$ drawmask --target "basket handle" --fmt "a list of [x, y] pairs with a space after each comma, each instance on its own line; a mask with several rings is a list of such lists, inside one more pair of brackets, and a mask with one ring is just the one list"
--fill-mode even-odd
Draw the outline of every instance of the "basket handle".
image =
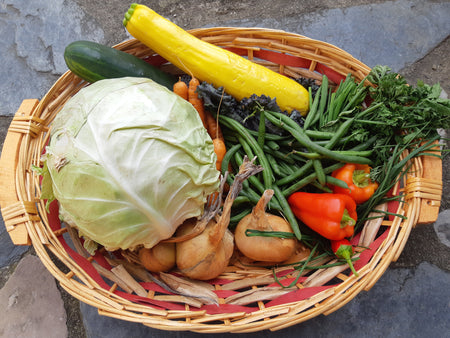
[[[422, 158], [422, 178], [415, 177], [407, 180], [406, 194], [412, 197], [421, 197], [420, 211], [417, 223], [418, 225], [434, 223], [437, 219], [439, 214], [443, 186], [442, 179], [443, 176], [442, 171], [442, 159], [436, 156], [424, 155]], [[440, 154], [438, 141], [436, 141], [436, 154]]]
[[39, 101], [35, 99], [27, 99], [23, 100], [13, 119], [6, 135], [0, 159], [0, 180], [2, 183], [0, 190], [0, 205], [2, 214], [6, 229], [15, 245], [30, 245], [31, 241], [27, 231], [25, 222], [37, 218], [37, 211], [34, 201], [24, 201], [19, 198], [16, 186], [16, 171], [19, 161], [19, 155], [20, 147], [25, 135], [34, 135], [34, 131], [32, 115]]

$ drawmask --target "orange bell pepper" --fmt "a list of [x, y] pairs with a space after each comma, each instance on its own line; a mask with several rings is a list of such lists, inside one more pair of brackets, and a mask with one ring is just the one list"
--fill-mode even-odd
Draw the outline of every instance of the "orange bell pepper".
[[297, 192], [288, 197], [288, 202], [294, 215], [298, 218], [307, 226], [324, 237], [331, 240], [340, 240], [353, 235], [354, 231], [354, 226], [357, 220], [356, 205], [355, 201], [348, 195], [329, 193], [317, 193]]
[[379, 186], [377, 182], [372, 182], [369, 175], [371, 169], [368, 165], [347, 163], [339, 169], [335, 170], [332, 174], [332, 176], [343, 181], [348, 185], [349, 189], [333, 185], [332, 189], [334, 193], [346, 194], [352, 197], [357, 204], [361, 204], [368, 200], [374, 193]]

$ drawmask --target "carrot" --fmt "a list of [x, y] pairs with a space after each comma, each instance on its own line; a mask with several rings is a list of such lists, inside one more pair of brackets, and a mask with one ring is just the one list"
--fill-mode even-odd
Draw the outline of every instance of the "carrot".
[[186, 83], [179, 78], [179, 79], [173, 86], [173, 92], [175, 93], [186, 100], [188, 100], [188, 87]]
[[200, 84], [198, 78], [192, 77], [189, 83], [188, 90], [188, 100], [196, 109], [202, 121], [204, 126], [208, 132], [213, 141], [214, 148], [217, 158], [216, 167], [220, 172], [223, 159], [226, 153], [226, 148], [222, 132], [218, 123], [210, 113], [204, 109], [203, 102], [198, 96], [196, 90], [199, 84]]
[[206, 111], [205, 112], [206, 128], [208, 132], [208, 133], [212, 139], [217, 138], [219, 138], [223, 140], [223, 135], [220, 126], [217, 121], [210, 112]]
[[197, 88], [200, 83], [199, 80], [194, 77], [193, 76], [189, 83], [188, 90], [188, 100], [194, 107], [197, 111], [206, 129], [206, 122], [204, 106], [203, 107], [203, 102], [198, 96], [197, 91], [196, 93]]
[[217, 158], [216, 165], [217, 170], [221, 171], [222, 162], [224, 157], [226, 153], [226, 147], [224, 141], [220, 138], [214, 138], [213, 140], [214, 150], [216, 154]]

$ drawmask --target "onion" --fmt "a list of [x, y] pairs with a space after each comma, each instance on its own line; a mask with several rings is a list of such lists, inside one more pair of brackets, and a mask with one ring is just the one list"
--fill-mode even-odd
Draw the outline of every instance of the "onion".
[[[178, 268], [182, 274], [190, 278], [200, 280], [207, 280], [215, 278], [221, 274], [227, 266], [234, 250], [234, 239], [232, 233], [228, 230], [228, 226], [230, 219], [231, 208], [234, 200], [238, 195], [242, 188], [242, 183], [249, 177], [261, 171], [263, 167], [254, 165], [246, 156], [242, 165], [241, 165], [223, 205], [222, 214], [215, 218], [210, 215], [216, 216], [218, 212], [205, 212], [200, 222], [206, 219], [207, 223], [204, 231], [193, 238], [180, 242], [176, 242], [176, 263]], [[183, 223], [177, 230], [177, 238], [182, 238], [189, 235], [196, 227], [196, 223], [191, 221]], [[223, 190], [223, 186], [226, 179], [223, 178], [220, 193], [221, 194]], [[220, 201], [221, 197], [216, 200]]]
[[275, 192], [270, 189], [265, 191], [255, 207], [253, 208], [252, 213], [244, 217], [238, 224], [235, 231], [235, 243], [240, 252], [247, 257], [257, 261], [261, 261], [275, 263], [279, 263], [284, 261], [291, 257], [294, 253], [296, 248], [296, 240], [292, 238], [286, 238], [259, 236], [247, 236], [246, 231], [250, 229], [262, 231], [277, 231], [293, 233], [289, 223], [283, 218], [266, 212], [266, 207]]
[[148, 270], [152, 272], [165, 272], [171, 270], [175, 265], [176, 260], [175, 249], [175, 244], [171, 243], [161, 243], [161, 242], [149, 249], [144, 247], [139, 250], [139, 259], [142, 265]]
[[[234, 241], [233, 236], [227, 228], [223, 234], [217, 233], [218, 224], [215, 220], [211, 220], [207, 225], [205, 230], [199, 235], [189, 240], [177, 243], [176, 264], [182, 274], [189, 278], [201, 280], [208, 280], [216, 277], [224, 271], [228, 264], [234, 249]], [[196, 225], [186, 221], [177, 231], [177, 235], [184, 235], [190, 233]]]

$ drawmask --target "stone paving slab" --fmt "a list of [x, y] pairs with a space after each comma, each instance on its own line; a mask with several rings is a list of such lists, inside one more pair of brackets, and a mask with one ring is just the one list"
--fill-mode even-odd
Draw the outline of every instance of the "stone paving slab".
[[224, 25], [246, 27], [254, 26], [285, 30], [330, 43], [341, 48], [371, 67], [381, 64], [390, 66], [396, 72], [421, 58], [447, 37], [450, 31], [450, 2], [440, 2], [399, 0], [401, 1], [387, 1], [383, 3], [367, 4], [345, 8], [336, 8], [305, 14], [298, 16], [273, 19], [269, 18], [256, 18], [241, 20], [231, 20]]
[[0, 79], [11, 79], [11, 81], [1, 81], [0, 90], [2, 103], [0, 107], [0, 115], [13, 115], [23, 99], [30, 98], [41, 98], [61, 74], [67, 70], [63, 57], [65, 46], [72, 41], [80, 39], [99, 41], [103, 39], [103, 32], [92, 18], [86, 15], [74, 1], [54, 0], [13, 1], [3, 0], [0, 4], [0, 57], [3, 64], [0, 68]]
[[[205, 2], [161, 0], [157, 1], [142, 1], [176, 22], [183, 22], [186, 28], [223, 25], [256, 26], [281, 29], [301, 34], [337, 45], [369, 65], [388, 64], [395, 70], [405, 70], [413, 81], [425, 75], [430, 82], [440, 74], [446, 91], [450, 92], [449, 82], [448, 37], [450, 33], [450, 1], [365, 1], [350, 1], [308, 0], [292, 4], [292, 13], [279, 3], [266, 0], [254, 1], [217, 0]], [[450, 230], [448, 175], [444, 172], [443, 208], [435, 225], [421, 227], [414, 230], [399, 261], [394, 263], [369, 292], [363, 292], [340, 310], [328, 316], [321, 316], [277, 333], [261, 332], [244, 336], [248, 337], [275, 337], [278, 333], [290, 338], [304, 335], [311, 337], [372, 337], [377, 336], [445, 337], [449, 329], [448, 315], [450, 294], [449, 282]], [[65, 46], [74, 40], [84, 39], [112, 44], [120, 42], [126, 35], [119, 21], [130, 4], [119, 0], [106, 1], [102, 5], [88, 0], [1, 0], [0, 5], [0, 79], [0, 134], [2, 143], [8, 124], [22, 99], [42, 97], [61, 73], [65, 71], [62, 55]], [[198, 337], [204, 334], [162, 331], [98, 315], [97, 310], [86, 304], [80, 304], [65, 292], [58, 293], [54, 280], [28, 247], [14, 247], [0, 221], [0, 312], [9, 312], [8, 306], [23, 304], [15, 294], [15, 286], [24, 285], [23, 295], [28, 295], [29, 305], [21, 309], [22, 322], [12, 327], [0, 318], [0, 336], [22, 336], [22, 329], [30, 328], [28, 337], [49, 337], [43, 329], [56, 326], [57, 337]], [[444, 47], [432, 55], [436, 60], [433, 67], [423, 68], [423, 58], [440, 43]], [[55, 314], [51, 326], [47, 318], [35, 319], [38, 312]], [[42, 293], [43, 286], [48, 286], [48, 295]], [[447, 158], [444, 168], [448, 172], [449, 162]], [[239, 11], [228, 10], [233, 4]], [[231, 334], [222, 336], [240, 336], [244, 335]], [[61, 306], [64, 299], [66, 311]]]
[[49, 273], [38, 257], [31, 255], [27, 255], [20, 262], [12, 275], [0, 291], [0, 337], [10, 338], [15, 337], [40, 338], [44, 337], [53, 338], [60, 338], [67, 337], [66, 314], [59, 290], [56, 286], [55, 280]]

